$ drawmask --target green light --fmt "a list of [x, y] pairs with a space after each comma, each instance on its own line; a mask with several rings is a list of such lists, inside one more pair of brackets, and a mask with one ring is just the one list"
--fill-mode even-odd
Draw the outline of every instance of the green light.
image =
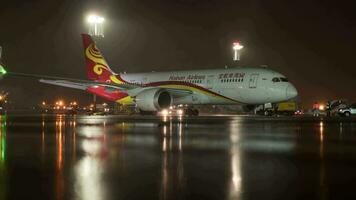
[[3, 66], [1, 64], [0, 67], [0, 73], [1, 75], [5, 75], [7, 72]]

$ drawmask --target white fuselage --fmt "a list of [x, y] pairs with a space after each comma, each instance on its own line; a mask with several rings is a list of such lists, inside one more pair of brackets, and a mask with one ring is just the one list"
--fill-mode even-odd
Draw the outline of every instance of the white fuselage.
[[186, 87], [179, 84], [188, 85], [189, 90], [194, 92], [190, 95], [174, 99], [174, 104], [254, 104], [275, 103], [289, 100], [297, 96], [297, 91], [293, 85], [281, 74], [269, 69], [263, 68], [230, 68], [226, 69], [200, 70], [181, 71], [159, 72], [128, 74], [119, 74], [126, 82], [141, 84], [155, 84], [155, 86], [164, 88], [168, 83], [170, 88], [185, 89]]

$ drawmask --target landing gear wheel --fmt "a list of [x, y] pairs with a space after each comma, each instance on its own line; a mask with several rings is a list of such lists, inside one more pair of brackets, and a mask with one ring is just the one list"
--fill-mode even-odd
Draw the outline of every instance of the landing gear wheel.
[[264, 110], [264, 115], [266, 116], [270, 116], [270, 112], [266, 110], [265, 112]]
[[193, 109], [193, 114], [194, 116], [198, 116], [199, 114], [199, 110], [195, 109]]

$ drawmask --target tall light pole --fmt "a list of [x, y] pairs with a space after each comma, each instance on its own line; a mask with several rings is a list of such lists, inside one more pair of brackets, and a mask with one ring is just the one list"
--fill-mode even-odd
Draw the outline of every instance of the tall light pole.
[[[104, 21], [105, 21], [104, 17], [94, 14], [92, 14], [87, 16], [87, 22], [89, 25], [89, 34], [93, 36], [100, 37], [104, 37]], [[97, 105], [96, 99], [97, 99], [95, 94], [93, 94], [93, 112], [96, 112], [96, 103]]]
[[235, 41], [237, 42], [233, 42], [234, 57], [233, 60], [236, 61], [240, 61], [240, 52], [243, 47], [239, 41]]
[[105, 20], [104, 17], [98, 15], [92, 14], [87, 17], [87, 22], [89, 25], [89, 34], [93, 36], [104, 37], [104, 29], [103, 25]]

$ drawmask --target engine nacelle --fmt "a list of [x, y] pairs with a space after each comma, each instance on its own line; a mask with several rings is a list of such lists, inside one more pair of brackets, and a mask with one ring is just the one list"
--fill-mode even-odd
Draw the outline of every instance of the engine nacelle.
[[167, 108], [172, 105], [173, 99], [170, 93], [164, 89], [156, 88], [152, 89], [144, 90], [137, 95], [135, 99], [137, 107], [141, 110], [144, 111], [157, 111], [162, 109]]

